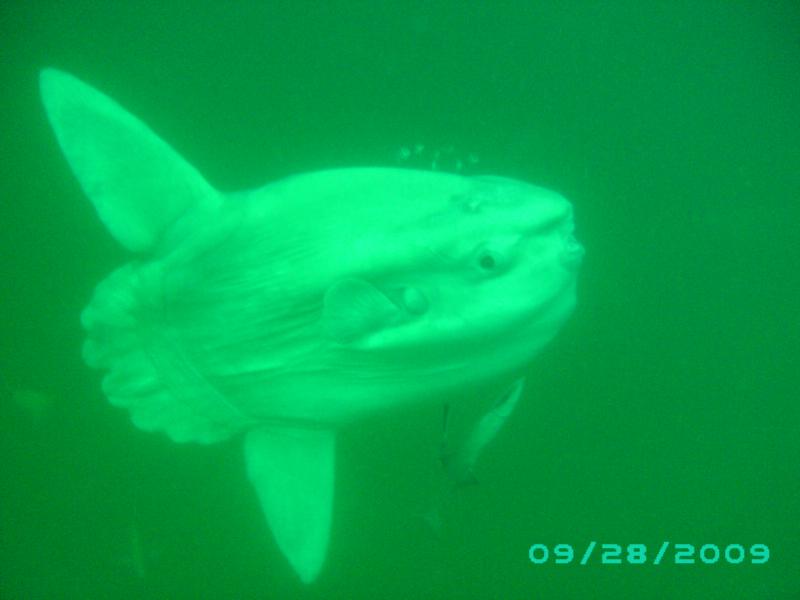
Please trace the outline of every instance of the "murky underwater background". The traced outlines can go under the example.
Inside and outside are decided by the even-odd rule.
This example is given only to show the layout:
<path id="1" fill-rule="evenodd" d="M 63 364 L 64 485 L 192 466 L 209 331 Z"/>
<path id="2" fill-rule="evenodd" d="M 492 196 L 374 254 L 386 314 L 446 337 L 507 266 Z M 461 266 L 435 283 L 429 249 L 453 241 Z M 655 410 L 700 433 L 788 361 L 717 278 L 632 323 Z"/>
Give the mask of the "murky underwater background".
<path id="1" fill-rule="evenodd" d="M 14 2 L 0 5 L 0 226 L 0 598 L 20 598 L 800 598 L 800 412 L 798 407 L 800 250 L 800 10 L 796 2 L 216 2 Z M 38 96 L 36 73 L 43 66 L 61 67 L 104 91 L 153 127 L 217 186 L 226 190 L 250 188 L 291 173 L 340 166 L 394 164 L 399 149 L 419 143 L 481 158 L 472 171 L 516 177 L 559 190 L 575 204 L 578 237 L 587 249 L 576 314 L 531 368 L 526 395 L 509 425 L 478 464 L 480 485 L 446 496 L 435 526 L 426 515 L 443 487 L 437 457 L 442 415 L 435 406 L 365 423 L 341 434 L 331 549 L 324 571 L 313 587 L 302 587 L 274 545 L 244 471 L 239 443 L 180 446 L 137 430 L 101 397 L 99 376 L 81 363 L 79 314 L 97 282 L 125 259 L 83 198 L 48 128 Z M 572 543 L 578 556 L 590 543 L 646 544 L 651 558 L 662 543 L 768 545 L 767 563 L 674 564 L 674 552 L 661 564 L 631 564 L 531 564 L 530 545 Z"/>

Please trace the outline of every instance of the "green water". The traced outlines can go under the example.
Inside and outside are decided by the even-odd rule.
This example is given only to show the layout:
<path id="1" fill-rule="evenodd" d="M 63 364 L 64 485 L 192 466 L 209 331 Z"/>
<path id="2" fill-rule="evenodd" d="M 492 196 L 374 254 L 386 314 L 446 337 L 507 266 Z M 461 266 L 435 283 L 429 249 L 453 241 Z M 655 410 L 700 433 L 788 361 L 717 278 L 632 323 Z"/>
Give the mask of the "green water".
<path id="1" fill-rule="evenodd" d="M 798 199 L 800 190 L 800 9 L 792 2 L 465 3 L 461 2 L 8 2 L 0 6 L 0 224 L 0 598 L 800 598 L 800 410 L 796 401 L 800 368 Z M 351 165 L 393 165 L 399 149 L 419 141 L 480 156 L 474 171 L 516 177 L 561 191 L 575 205 L 576 233 L 586 249 L 576 314 L 529 369 L 528 386 L 516 414 L 477 466 L 479 485 L 441 496 L 442 479 L 437 458 L 442 416 L 434 407 L 372 420 L 341 434 L 331 550 L 318 582 L 302 587 L 274 544 L 244 473 L 240 444 L 182 445 L 137 430 L 102 398 L 98 375 L 81 364 L 79 314 L 97 282 L 126 258 L 98 221 L 58 150 L 38 100 L 37 72 L 46 65 L 65 69 L 105 91 L 142 118 L 222 190 L 246 189 L 292 173 Z M 704 544 L 741 544 L 748 554 L 741 564 L 704 564 L 697 555 Z M 531 545 L 573 544 L 576 557 L 571 564 L 531 564 Z M 600 564 L 602 543 L 623 545 L 622 564 Z M 674 544 L 694 544 L 696 564 L 675 564 Z M 626 545 L 646 544 L 648 564 L 630 564 Z M 752 565 L 751 545 L 767 544 L 770 560 Z M 576 564 L 592 540 L 599 544 L 587 566 Z M 440 504 L 438 529 L 425 516 L 432 504 Z M 660 565 L 651 564 L 664 541 L 671 544 Z"/>

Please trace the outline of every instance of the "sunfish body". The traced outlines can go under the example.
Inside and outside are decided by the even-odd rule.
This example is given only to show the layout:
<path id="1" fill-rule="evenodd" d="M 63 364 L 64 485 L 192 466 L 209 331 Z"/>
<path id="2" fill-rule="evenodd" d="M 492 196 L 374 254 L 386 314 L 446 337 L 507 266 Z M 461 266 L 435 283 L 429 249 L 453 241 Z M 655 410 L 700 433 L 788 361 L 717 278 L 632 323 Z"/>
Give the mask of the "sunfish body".
<path id="1" fill-rule="evenodd" d="M 126 408 L 139 429 L 164 432 L 175 441 L 211 443 L 242 434 L 248 473 L 277 544 L 305 584 L 317 578 L 327 552 L 333 499 L 335 431 L 369 414 L 417 402 L 453 402 L 462 397 L 496 393 L 518 381 L 533 356 L 552 338 L 575 306 L 575 279 L 583 250 L 573 237 L 572 206 L 559 194 L 515 180 L 386 168 L 354 168 L 300 174 L 252 191 L 225 194 L 211 187 L 202 176 L 144 124 L 106 96 L 64 72 L 46 68 L 39 79 L 46 113 L 70 166 L 110 234 L 135 257 L 99 284 L 81 319 L 88 335 L 82 352 L 88 365 L 107 371 L 101 387 L 112 404 Z M 494 410 L 488 434 L 480 433 L 465 454 L 471 458 L 509 412 Z"/>

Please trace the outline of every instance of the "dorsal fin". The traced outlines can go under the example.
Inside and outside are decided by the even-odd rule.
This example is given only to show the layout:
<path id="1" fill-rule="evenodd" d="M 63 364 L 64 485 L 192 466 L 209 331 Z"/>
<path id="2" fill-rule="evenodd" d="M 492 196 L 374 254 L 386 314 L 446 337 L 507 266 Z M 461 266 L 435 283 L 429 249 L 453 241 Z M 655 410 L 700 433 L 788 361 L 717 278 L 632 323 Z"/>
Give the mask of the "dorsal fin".
<path id="1" fill-rule="evenodd" d="M 130 251 L 141 252 L 153 250 L 165 230 L 190 209 L 213 209 L 221 205 L 221 197 L 197 171 L 143 123 L 105 95 L 67 73 L 54 69 L 44 69 L 40 74 L 40 91 L 46 111 L 59 143 L 83 190 L 93 203 L 102 221 L 117 241 Z"/>

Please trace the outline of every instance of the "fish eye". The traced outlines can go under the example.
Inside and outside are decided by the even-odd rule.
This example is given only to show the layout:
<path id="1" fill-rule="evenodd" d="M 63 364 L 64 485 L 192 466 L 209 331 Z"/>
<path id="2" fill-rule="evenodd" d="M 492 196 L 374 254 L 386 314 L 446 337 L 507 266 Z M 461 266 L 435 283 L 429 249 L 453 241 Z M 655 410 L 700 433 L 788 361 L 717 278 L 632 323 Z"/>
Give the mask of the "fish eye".
<path id="1" fill-rule="evenodd" d="M 521 238 L 515 234 L 510 236 L 498 236 L 478 244 L 473 250 L 468 260 L 473 271 L 477 271 L 483 276 L 489 277 L 498 276 L 504 273 L 513 266 L 518 252 L 517 246 Z"/>
<path id="2" fill-rule="evenodd" d="M 487 271 L 492 271 L 496 268 L 497 264 L 497 257 L 493 253 L 486 251 L 482 251 L 478 258 L 478 264 L 482 270 Z"/>

